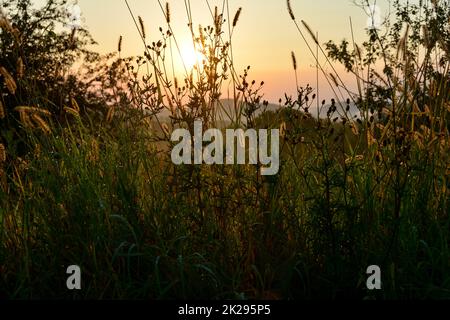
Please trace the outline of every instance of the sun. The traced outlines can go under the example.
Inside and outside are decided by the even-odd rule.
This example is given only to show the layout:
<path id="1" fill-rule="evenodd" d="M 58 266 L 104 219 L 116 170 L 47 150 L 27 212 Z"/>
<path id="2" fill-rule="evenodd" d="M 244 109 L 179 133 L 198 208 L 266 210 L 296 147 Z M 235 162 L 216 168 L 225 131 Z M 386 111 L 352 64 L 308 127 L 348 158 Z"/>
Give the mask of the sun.
<path id="1" fill-rule="evenodd" d="M 199 52 L 200 51 L 194 49 L 193 45 L 184 45 L 180 48 L 181 56 L 182 61 L 183 60 L 184 64 L 188 70 L 190 70 L 194 68 L 194 66 L 202 65 L 202 60 L 203 62 L 204 58 L 203 54 Z"/>

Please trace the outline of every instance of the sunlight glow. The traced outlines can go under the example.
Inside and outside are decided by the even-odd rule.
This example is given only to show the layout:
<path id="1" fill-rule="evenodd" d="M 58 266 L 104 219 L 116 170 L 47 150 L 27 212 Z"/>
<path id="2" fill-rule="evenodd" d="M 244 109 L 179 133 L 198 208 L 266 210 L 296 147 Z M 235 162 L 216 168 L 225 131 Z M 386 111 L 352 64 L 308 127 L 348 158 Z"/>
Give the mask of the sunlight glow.
<path id="1" fill-rule="evenodd" d="M 202 61 L 205 59 L 202 53 L 194 49 L 193 45 L 182 45 L 180 49 L 181 57 L 187 69 L 190 70 L 194 68 L 194 66 L 202 65 Z"/>

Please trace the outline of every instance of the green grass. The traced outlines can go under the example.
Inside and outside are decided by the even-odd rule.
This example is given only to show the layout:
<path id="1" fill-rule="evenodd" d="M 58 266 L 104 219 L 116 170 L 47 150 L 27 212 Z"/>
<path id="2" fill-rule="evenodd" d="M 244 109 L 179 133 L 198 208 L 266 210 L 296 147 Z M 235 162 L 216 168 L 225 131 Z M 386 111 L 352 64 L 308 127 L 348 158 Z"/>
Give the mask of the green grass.
<path id="1" fill-rule="evenodd" d="M 262 180 L 252 166 L 238 167 L 219 166 L 174 167 L 166 155 L 158 154 L 145 139 L 146 129 L 120 127 L 114 140 L 106 131 L 94 136 L 86 127 L 58 129 L 58 134 L 33 138 L 31 144 L 40 146 L 40 153 L 31 154 L 20 163 L 8 166 L 8 191 L 0 193 L 1 213 L 1 290 L 3 296 L 10 298 L 133 298 L 141 299 L 194 298 L 365 298 L 379 296 L 386 298 L 449 298 L 449 223 L 443 174 L 432 160 L 433 154 L 414 151 L 411 158 L 418 168 L 411 171 L 402 191 L 400 219 L 394 217 L 394 189 L 392 181 L 368 159 L 353 162 L 345 168 L 338 162 L 309 146 L 294 160 L 285 154 L 279 176 Z M 381 265 L 383 272 L 383 292 L 376 294 L 365 290 L 365 269 L 372 264 Z M 75 294 L 67 290 L 65 268 L 72 264 L 81 265 L 83 290 Z M 314 141 L 320 134 L 309 137 Z"/>

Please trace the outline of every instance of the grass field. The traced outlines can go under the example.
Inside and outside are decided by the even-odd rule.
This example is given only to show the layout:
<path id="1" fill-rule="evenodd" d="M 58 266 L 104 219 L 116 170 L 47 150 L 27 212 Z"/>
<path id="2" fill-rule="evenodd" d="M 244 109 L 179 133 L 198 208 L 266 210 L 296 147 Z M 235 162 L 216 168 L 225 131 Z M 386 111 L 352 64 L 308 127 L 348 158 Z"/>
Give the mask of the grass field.
<path id="1" fill-rule="evenodd" d="M 285 14 L 299 30 L 299 41 L 305 41 L 318 62 L 318 54 L 332 65 L 343 64 L 355 77 L 359 93 L 351 93 L 333 70 L 329 75 L 319 63 L 316 69 L 327 78 L 337 97 L 322 103 L 314 88 L 298 86 L 298 93 L 263 111 L 270 104 L 263 99 L 264 83 L 251 81 L 250 68 L 242 72 L 234 67 L 231 31 L 238 27 L 241 13 L 213 11 L 211 26 L 203 28 L 192 27 L 193 40 L 206 59 L 182 79 L 175 79 L 167 67 L 171 64 L 169 50 L 175 50 L 176 35 L 171 32 L 170 6 L 162 7 L 167 21 L 158 43 L 147 40 L 142 19 L 135 13 L 137 28 L 146 46 L 141 58 L 121 58 L 122 38 L 117 52 L 105 57 L 85 49 L 92 39 L 84 29 L 61 33 L 51 22 L 64 18 L 63 1 L 49 2 L 46 15 L 32 14 L 25 0 L 14 0 L 4 7 L 5 14 L 1 16 L 0 54 L 0 299 L 318 299 L 450 299 L 449 134 L 450 88 L 450 5 L 442 0 L 406 12 L 401 1 L 397 3 L 395 19 L 384 34 L 370 28 L 367 43 L 318 43 L 306 22 L 297 20 L 288 0 Z M 170 155 L 172 130 L 182 127 L 191 130 L 195 119 L 202 119 L 205 129 L 219 127 L 280 129 L 281 166 L 278 176 L 260 176 L 258 165 L 173 165 Z M 74 264 L 82 269 L 82 290 L 68 291 L 66 268 Z M 367 266 L 378 265 L 382 271 L 382 290 L 367 290 Z M 230 80 L 234 86 L 233 99 L 220 111 L 222 87 Z M 80 74 L 72 75 L 68 70 L 80 59 L 84 59 Z M 358 107 L 360 117 L 349 116 L 350 105 Z M 321 119 L 313 111 L 316 105 L 323 106 Z M 293 53 L 293 72 L 297 72 L 297 61 Z"/>

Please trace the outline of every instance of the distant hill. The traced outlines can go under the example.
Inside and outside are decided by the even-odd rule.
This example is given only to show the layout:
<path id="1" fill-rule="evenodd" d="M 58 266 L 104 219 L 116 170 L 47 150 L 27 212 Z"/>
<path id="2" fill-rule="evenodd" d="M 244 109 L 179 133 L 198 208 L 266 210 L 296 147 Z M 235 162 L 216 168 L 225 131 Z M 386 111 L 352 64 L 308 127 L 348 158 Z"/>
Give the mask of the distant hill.
<path id="1" fill-rule="evenodd" d="M 221 106 L 220 116 L 224 119 L 229 119 L 225 114 L 230 114 L 236 117 L 233 99 L 221 99 L 220 102 Z M 267 107 L 261 107 L 256 113 L 255 111 L 256 116 L 260 116 L 263 112 L 268 111 L 276 112 L 281 109 L 285 108 L 284 104 L 282 105 L 274 104 L 270 103 Z M 361 118 L 360 112 L 354 103 L 352 103 L 349 110 L 347 114 L 349 118 Z M 331 106 L 331 104 L 327 104 L 320 108 L 320 118 L 327 118 L 327 113 Z M 335 113 L 335 117 L 339 117 L 343 116 L 345 112 L 340 105 L 337 105 L 337 112 Z M 313 104 L 309 110 L 313 117 L 317 117 L 317 107 Z M 346 106 L 345 101 L 342 105 L 345 110 Z"/>
<path id="2" fill-rule="evenodd" d="M 220 123 L 227 124 L 231 123 L 230 118 L 234 120 L 238 117 L 239 109 L 235 107 L 233 99 L 220 99 L 217 108 L 217 121 Z M 263 106 L 255 112 L 256 118 L 264 112 L 269 111 L 276 112 L 286 106 L 270 103 L 266 106 Z M 351 104 L 348 113 L 349 118 L 361 118 L 360 113 L 358 109 L 355 104 Z M 327 104 L 320 108 L 320 118 L 327 118 L 327 113 L 331 105 L 332 104 Z M 165 121 L 169 119 L 171 113 L 167 110 L 165 110 L 160 113 L 161 120 Z M 340 105 L 337 105 L 337 111 L 334 117 L 341 117 L 344 113 Z M 312 105 L 310 111 L 313 117 L 317 117 L 317 107 L 314 105 Z M 245 116 L 241 113 L 241 121 L 245 123 Z M 342 103 L 342 107 L 346 108 L 346 103 Z M 243 109 L 241 112 L 243 113 Z"/>
<path id="3" fill-rule="evenodd" d="M 232 118 L 234 121 L 238 116 L 239 111 L 239 107 L 237 108 L 235 107 L 233 99 L 221 99 L 216 107 L 217 109 L 217 121 L 222 122 L 230 123 Z M 281 108 L 280 105 L 270 104 L 266 106 L 263 106 L 255 112 L 255 115 L 258 116 L 265 111 L 276 111 Z M 167 110 L 163 110 L 159 115 L 162 121 L 168 120 L 170 116 L 170 112 Z M 241 116 L 241 120 L 243 121 L 246 119 L 242 113 Z M 240 112 L 243 113 L 243 110 Z"/>
<path id="4" fill-rule="evenodd" d="M 235 107 L 234 101 L 231 99 L 222 99 L 219 101 L 217 117 L 220 121 L 230 122 L 230 118 L 236 120 L 240 111 L 241 113 L 241 121 L 245 122 L 245 118 L 244 113 L 245 106 L 239 106 Z M 266 105 L 268 106 L 260 106 L 262 107 L 254 112 L 256 117 L 260 115 L 266 111 L 273 111 L 275 112 L 280 109 L 280 105 L 271 104 Z"/>
<path id="5" fill-rule="evenodd" d="M 331 117 L 342 117 L 346 113 L 349 118 L 361 118 L 361 115 L 359 110 L 355 104 L 351 103 L 349 106 L 349 112 L 345 110 L 347 106 L 346 102 L 342 102 L 342 106 L 338 104 L 336 106 L 337 110 L 335 114 Z M 320 118 L 327 118 L 327 113 L 331 106 L 331 104 L 327 104 L 320 108 Z M 317 107 L 313 107 L 310 111 L 314 116 L 317 116 Z"/>

